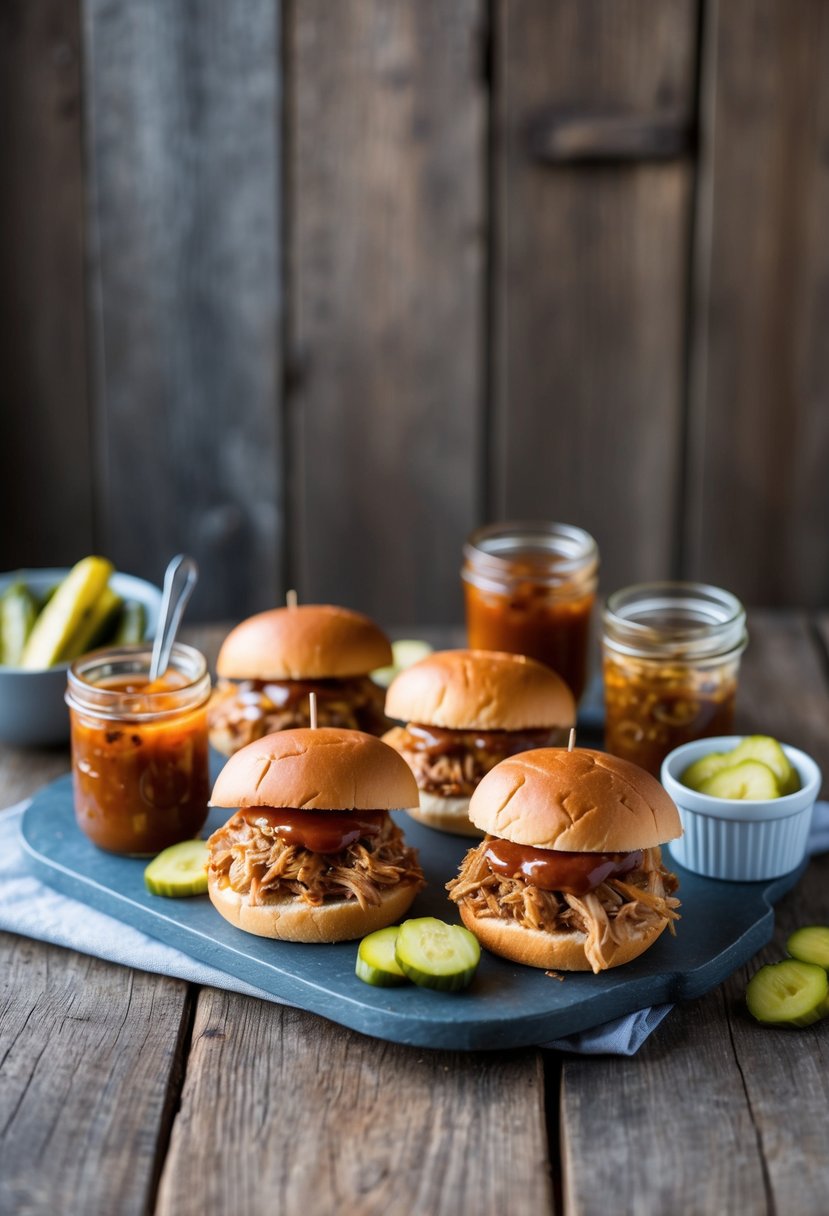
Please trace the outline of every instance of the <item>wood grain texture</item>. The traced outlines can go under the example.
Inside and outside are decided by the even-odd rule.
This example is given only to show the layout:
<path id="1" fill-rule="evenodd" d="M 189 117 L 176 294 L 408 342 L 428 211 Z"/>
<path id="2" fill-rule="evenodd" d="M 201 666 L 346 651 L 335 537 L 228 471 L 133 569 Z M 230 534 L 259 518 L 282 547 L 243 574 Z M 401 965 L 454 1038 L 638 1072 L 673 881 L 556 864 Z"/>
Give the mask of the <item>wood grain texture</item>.
<path id="1" fill-rule="evenodd" d="M 829 517 L 829 346 L 825 340 L 829 324 L 829 98 L 829 8 L 818 0 L 717 0 L 707 6 L 702 88 L 702 145 L 696 251 L 691 443 L 687 524 L 689 573 L 729 587 L 749 603 L 825 605 L 829 596 L 829 565 L 826 561 L 826 521 Z"/>
<path id="2" fill-rule="evenodd" d="M 210 989 L 201 992 L 186 1082 L 159 1191 L 158 1216 L 175 1216 L 183 1211 L 234 1212 L 234 1216 L 353 1213 L 358 1216 L 455 1216 L 461 1213 L 547 1215 L 551 1209 L 540 1058 L 535 1052 L 480 1056 L 409 1049 L 372 1040 L 302 1012 Z"/>
<path id="3" fill-rule="evenodd" d="M 482 0 L 342 0 L 302 0 L 289 7 L 289 111 L 290 263 L 293 388 L 290 403 L 293 524 L 292 566 L 302 598 L 346 603 L 384 620 L 442 621 L 461 617 L 460 547 L 478 511 L 482 451 L 485 179 L 485 100 L 481 48 Z"/>
<path id="4" fill-rule="evenodd" d="M 582 524 L 597 538 L 602 556 L 602 581 L 607 588 L 671 573 L 681 451 L 686 269 L 692 165 L 687 161 L 609 167 L 544 165 L 533 159 L 533 139 L 540 123 L 612 114 L 625 118 L 669 116 L 672 124 L 689 125 L 693 118 L 696 3 L 684 0 L 654 5 L 647 0 L 502 0 L 498 3 L 495 114 L 495 372 L 491 513 L 499 517 L 550 518 Z"/>
<path id="5" fill-rule="evenodd" d="M 191 608 L 196 617 L 219 617 L 271 606 L 282 584 L 282 452 L 278 409 L 281 383 L 279 271 L 280 253 L 279 164 L 280 133 L 279 4 L 274 0 L 251 0 L 240 6 L 218 0 L 180 0 L 164 5 L 123 4 L 118 0 L 85 0 L 86 76 L 93 320 L 97 370 L 96 436 L 103 481 L 98 507 L 98 543 L 121 567 L 159 581 L 168 556 L 185 549 L 199 561 L 203 574 Z"/>
<path id="6" fill-rule="evenodd" d="M 818 1214 L 825 1210 L 829 1171 L 825 1149 L 829 1128 L 826 1023 L 801 1034 L 757 1027 L 744 1010 L 743 995 L 747 979 L 763 962 L 781 958 L 786 935 L 798 924 L 829 921 L 829 859 L 814 859 L 804 879 L 779 906 L 774 944 L 703 1001 L 678 1006 L 634 1060 L 567 1060 L 563 1072 L 562 1115 L 566 1210 L 581 1216 L 607 1211 L 608 1194 L 614 1194 L 614 1210 L 638 1214 L 668 1212 L 790 1212 Z M 772 733 L 811 752 L 826 773 L 829 769 L 829 691 L 819 650 L 805 618 L 753 612 L 749 620 L 750 644 L 743 660 L 736 727 L 742 731 Z"/>
<path id="7" fill-rule="evenodd" d="M 0 410 L 3 424 L 0 460 L 0 567 L 70 564 L 92 548 L 92 494 L 84 300 L 84 190 L 81 143 L 81 48 L 78 0 L 6 0 L 0 7 L 0 356 Z"/>
<path id="8" fill-rule="evenodd" d="M 56 1213 L 117 1213 L 122 1216 L 147 1212 L 157 1176 L 156 1152 L 166 1141 L 187 1009 L 187 987 L 183 982 L 137 972 L 4 933 L 0 937 L 0 1211 L 18 1216 L 52 1216 Z"/>

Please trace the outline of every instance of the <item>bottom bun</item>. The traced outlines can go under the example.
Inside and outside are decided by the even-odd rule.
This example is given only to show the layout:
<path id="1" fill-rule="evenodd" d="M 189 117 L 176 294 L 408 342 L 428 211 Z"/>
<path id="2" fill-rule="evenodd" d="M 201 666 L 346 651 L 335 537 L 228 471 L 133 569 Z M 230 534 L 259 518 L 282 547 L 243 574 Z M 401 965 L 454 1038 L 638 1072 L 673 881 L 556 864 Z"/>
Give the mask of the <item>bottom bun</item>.
<path id="1" fill-rule="evenodd" d="M 413 818 L 426 826 L 442 831 L 479 839 L 483 839 L 484 834 L 469 819 L 469 797 L 448 797 L 433 794 L 420 790 L 420 807 L 407 808 L 407 813 Z"/>
<path id="2" fill-rule="evenodd" d="M 228 886 L 220 886 L 215 876 L 208 872 L 208 894 L 218 912 L 233 925 L 246 932 L 259 936 L 295 942 L 324 943 L 358 939 L 373 931 L 393 924 L 408 911 L 418 889 L 414 883 L 402 883 L 381 892 L 380 904 L 363 910 L 356 900 L 341 900 L 314 907 L 294 897 L 251 906 L 247 896 L 241 895 Z"/>
<path id="3" fill-rule="evenodd" d="M 481 944 L 493 953 L 519 963 L 539 968 L 569 971 L 593 971 L 584 949 L 587 938 L 583 932 L 554 933 L 523 927 L 515 921 L 490 917 L 477 917 L 460 901 L 459 910 L 464 924 L 477 938 Z M 641 937 L 626 940 L 620 944 L 610 941 L 604 951 L 609 969 L 631 961 L 646 951 L 662 933 L 668 922 L 664 920 L 657 923 Z"/>

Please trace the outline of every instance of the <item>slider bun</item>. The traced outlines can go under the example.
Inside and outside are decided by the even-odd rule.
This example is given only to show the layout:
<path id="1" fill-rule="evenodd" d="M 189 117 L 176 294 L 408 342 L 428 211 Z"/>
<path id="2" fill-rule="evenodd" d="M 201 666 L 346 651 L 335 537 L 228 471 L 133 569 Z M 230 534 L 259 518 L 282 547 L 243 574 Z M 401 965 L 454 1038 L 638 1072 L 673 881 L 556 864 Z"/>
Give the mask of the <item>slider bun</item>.
<path id="1" fill-rule="evenodd" d="M 495 651 L 459 649 L 433 653 L 400 673 L 388 688 L 386 714 L 394 719 L 454 729 L 519 730 L 572 726 L 575 722 L 575 706 L 573 696 L 564 681 L 550 669 L 528 657 Z"/>
<path id="2" fill-rule="evenodd" d="M 409 807 L 406 812 L 414 819 L 430 828 L 459 835 L 480 839 L 484 834 L 469 821 L 469 797 L 445 797 L 420 790 L 420 806 Z"/>
<path id="3" fill-rule="evenodd" d="M 208 871 L 208 894 L 217 911 L 235 927 L 258 936 L 296 942 L 327 943 L 357 939 L 375 930 L 391 925 L 405 915 L 414 899 L 418 887 L 412 883 L 402 883 L 380 891 L 380 904 L 364 911 L 356 900 L 342 900 L 314 907 L 294 896 L 252 906 L 247 896 L 241 895 L 228 886 L 220 886 L 218 879 Z"/>
<path id="4" fill-rule="evenodd" d="M 235 679 L 259 679 L 266 680 L 343 678 L 367 674 L 372 670 L 392 663 L 391 645 L 383 632 L 365 615 L 343 608 L 330 605 L 300 605 L 265 611 L 242 621 L 225 639 L 218 656 L 217 671 L 220 676 Z"/>
<path id="5" fill-rule="evenodd" d="M 335 728 L 297 728 L 272 733 L 245 746 L 230 758 L 215 782 L 210 805 L 226 807 L 270 806 L 284 808 L 324 810 L 384 810 L 417 806 L 418 790 L 414 776 L 402 756 L 378 738 L 362 732 Z"/>
<path id="6" fill-rule="evenodd" d="M 583 932 L 556 933 L 523 927 L 516 922 L 502 918 L 476 917 L 462 899 L 458 906 L 463 923 L 476 937 L 482 945 L 493 953 L 522 964 L 539 968 L 569 971 L 592 971 L 592 967 L 585 954 L 584 946 L 587 939 Z M 668 922 L 662 919 L 642 935 L 628 939 L 620 944 L 609 942 L 602 949 L 609 960 L 608 967 L 616 967 L 631 961 L 646 951 L 657 940 Z"/>
<path id="7" fill-rule="evenodd" d="M 638 766 L 605 753 L 588 749 L 534 749 L 505 759 L 484 776 L 470 799 L 470 820 L 484 832 L 521 844 L 564 851 L 625 852 L 654 847 L 683 834 L 676 806 L 657 780 Z"/>

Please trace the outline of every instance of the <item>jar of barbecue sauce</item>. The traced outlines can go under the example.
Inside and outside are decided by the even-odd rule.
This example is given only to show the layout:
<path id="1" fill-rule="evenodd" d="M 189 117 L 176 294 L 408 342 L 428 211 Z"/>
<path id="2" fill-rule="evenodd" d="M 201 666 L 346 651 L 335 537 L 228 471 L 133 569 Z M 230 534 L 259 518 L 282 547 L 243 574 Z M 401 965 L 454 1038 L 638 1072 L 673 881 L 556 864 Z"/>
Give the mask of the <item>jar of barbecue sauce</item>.
<path id="1" fill-rule="evenodd" d="M 207 818 L 209 790 L 208 747 L 206 709 L 211 687 L 205 657 L 190 646 L 175 643 L 166 674 L 150 684 L 151 649 L 137 645 L 94 652 L 75 661 L 69 670 L 66 700 L 70 710 L 72 759 L 75 811 L 78 826 L 95 845 L 109 852 L 131 856 L 153 856 L 169 845 L 195 837 Z"/>
<path id="2" fill-rule="evenodd" d="M 591 618 L 597 584 L 598 550 L 594 539 L 582 529 L 562 524 L 539 522 L 491 524 L 472 533 L 464 547 L 462 574 L 465 594 L 468 641 L 471 648 L 500 650 L 530 656 L 555 670 L 567 682 L 577 701 L 581 697 L 587 680 Z"/>
<path id="3" fill-rule="evenodd" d="M 632 586 L 610 595 L 603 616 L 603 664 L 605 699 L 605 744 L 607 751 L 631 761 L 658 777 L 663 758 L 678 745 L 697 739 L 731 733 L 740 659 L 747 642 L 745 610 L 731 593 L 705 584 L 667 582 Z"/>

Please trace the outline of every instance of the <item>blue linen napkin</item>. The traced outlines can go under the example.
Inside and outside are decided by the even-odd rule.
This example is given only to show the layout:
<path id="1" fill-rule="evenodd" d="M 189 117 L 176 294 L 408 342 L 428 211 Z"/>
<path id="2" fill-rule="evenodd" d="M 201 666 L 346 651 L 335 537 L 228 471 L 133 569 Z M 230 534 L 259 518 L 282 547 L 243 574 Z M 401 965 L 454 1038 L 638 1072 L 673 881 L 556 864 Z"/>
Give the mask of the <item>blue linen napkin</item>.
<path id="1" fill-rule="evenodd" d="M 20 843 L 20 823 L 27 801 L 0 813 L 0 929 L 61 946 L 127 966 L 199 984 L 234 991 L 281 1004 L 287 1003 L 226 973 L 206 965 L 105 914 L 57 893 L 29 872 Z M 582 1054 L 634 1055 L 673 1007 L 667 1004 L 644 1009 L 564 1039 L 538 1044 L 542 1047 Z M 812 854 L 829 850 L 829 803 L 816 803 L 808 849 Z"/>

